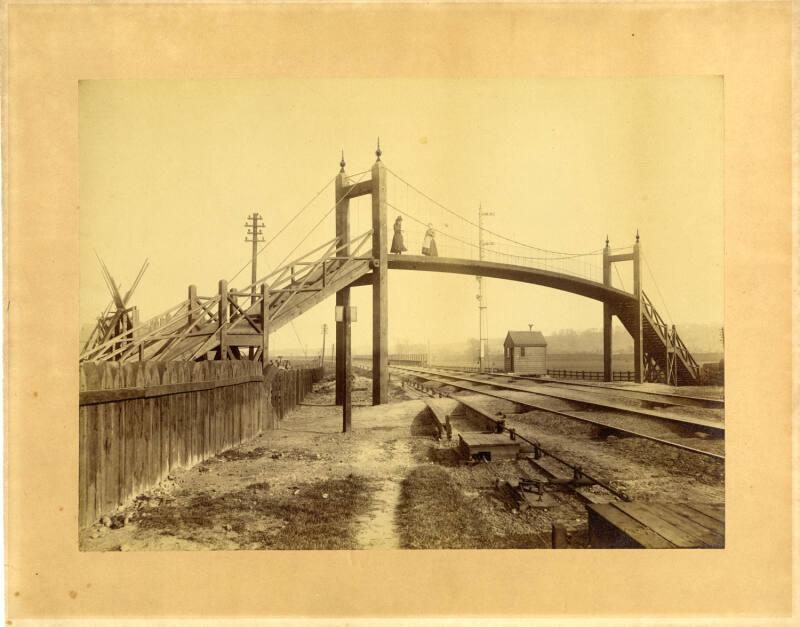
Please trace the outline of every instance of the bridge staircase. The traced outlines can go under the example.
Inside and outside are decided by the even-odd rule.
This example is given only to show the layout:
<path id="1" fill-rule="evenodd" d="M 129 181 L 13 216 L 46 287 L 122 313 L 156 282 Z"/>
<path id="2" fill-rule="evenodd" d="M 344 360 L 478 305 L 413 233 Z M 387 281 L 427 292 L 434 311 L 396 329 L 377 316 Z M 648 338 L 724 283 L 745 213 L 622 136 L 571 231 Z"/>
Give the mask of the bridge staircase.
<path id="1" fill-rule="evenodd" d="M 336 238 L 277 269 L 256 283 L 241 290 L 228 289 L 227 282 L 221 281 L 218 295 L 207 297 L 197 296 L 190 287 L 189 298 L 159 317 L 163 322 L 143 333 L 141 327 L 81 355 L 81 361 L 98 360 L 135 361 L 156 359 L 162 361 L 197 361 L 209 359 L 260 359 L 268 344 L 268 334 L 275 331 L 346 286 L 372 272 L 371 230 L 343 244 L 338 244 Z"/>
<path id="2" fill-rule="evenodd" d="M 644 358 L 644 381 L 661 382 L 673 385 L 698 385 L 700 380 L 700 368 L 678 334 L 674 325 L 670 326 L 663 319 L 645 293 L 641 292 L 642 297 L 641 308 L 642 339 Z M 634 338 L 637 331 L 637 305 L 627 302 L 619 308 L 616 313 L 621 322 Z"/>

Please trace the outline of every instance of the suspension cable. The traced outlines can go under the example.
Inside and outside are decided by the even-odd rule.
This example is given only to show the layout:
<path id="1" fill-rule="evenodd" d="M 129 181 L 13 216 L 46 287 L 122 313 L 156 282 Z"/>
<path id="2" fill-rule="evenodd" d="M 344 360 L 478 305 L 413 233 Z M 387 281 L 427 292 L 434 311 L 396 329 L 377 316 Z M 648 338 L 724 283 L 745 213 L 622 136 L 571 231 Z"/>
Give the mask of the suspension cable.
<path id="1" fill-rule="evenodd" d="M 280 268 L 286 261 L 306 240 L 338 206 L 342 202 L 348 197 L 355 187 L 355 185 L 361 181 L 366 173 L 364 171 L 357 182 L 352 183 L 347 191 L 322 217 L 306 234 L 288 254 L 276 265 L 276 268 Z"/>
<path id="2" fill-rule="evenodd" d="M 580 257 L 588 256 L 589 254 L 576 255 L 556 258 L 540 257 L 529 257 L 521 255 L 515 255 L 494 250 L 495 254 L 507 257 L 517 257 L 531 261 L 540 261 L 545 263 Z M 480 246 L 471 242 L 462 239 L 447 232 L 439 229 L 437 232 L 449 238 L 475 249 L 481 250 Z M 427 227 L 427 224 L 418 218 L 395 206 L 387 201 L 387 207 L 391 208 L 421 225 Z M 483 252 L 493 252 L 484 247 Z M 540 250 L 533 247 L 529 247 L 535 250 Z M 599 252 L 593 254 L 598 254 Z"/>
<path id="3" fill-rule="evenodd" d="M 386 166 L 386 170 L 402 182 L 422 196 L 442 209 L 464 221 L 476 228 L 480 228 L 487 233 L 518 245 L 545 253 L 559 255 L 567 257 L 591 256 L 603 251 L 600 249 L 584 253 L 569 253 L 536 247 L 513 239 L 480 226 L 437 201 L 390 169 Z"/>
<path id="4" fill-rule="evenodd" d="M 257 251 L 256 256 L 257 257 L 282 233 L 326 190 L 335 179 L 337 177 L 332 177 L 325 185 L 280 229 Z M 246 268 L 252 264 L 252 257 L 246 264 L 229 279 L 229 283 L 236 279 Z"/>
<path id="5" fill-rule="evenodd" d="M 404 211 L 393 205 L 387 201 L 386 206 L 402 214 L 421 225 L 427 228 L 427 223 Z M 471 247 L 480 249 L 480 247 L 474 243 L 463 240 L 445 231 L 439 230 L 438 232 L 447 237 Z"/>
<path id="6" fill-rule="evenodd" d="M 295 326 L 294 323 L 293 319 L 289 321 L 299 344 L 303 351 L 305 357 L 307 357 L 307 348 L 300 338 Z"/>
<path id="7" fill-rule="evenodd" d="M 652 271 L 645 255 L 641 252 L 641 257 L 643 258 L 646 267 L 655 287 L 658 294 L 664 307 L 665 311 L 670 323 L 674 325 L 674 320 L 672 317 L 666 302 L 666 300 L 663 296 L 658 284 Z"/>
<path id="8" fill-rule="evenodd" d="M 618 268 L 616 264 L 612 264 L 614 267 L 616 273 L 620 282 L 620 284 L 623 290 L 625 290 L 625 288 L 623 280 Z"/>

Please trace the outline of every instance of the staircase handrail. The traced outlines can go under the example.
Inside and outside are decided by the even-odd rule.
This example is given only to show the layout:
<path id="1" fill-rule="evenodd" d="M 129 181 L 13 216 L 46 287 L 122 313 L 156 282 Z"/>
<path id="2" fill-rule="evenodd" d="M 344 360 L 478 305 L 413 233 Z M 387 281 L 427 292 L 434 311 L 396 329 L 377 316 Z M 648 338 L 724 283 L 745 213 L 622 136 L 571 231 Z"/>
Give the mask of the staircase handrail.
<path id="1" fill-rule="evenodd" d="M 660 333 L 663 339 L 667 345 L 672 345 L 681 356 L 686 367 L 691 371 L 695 378 L 699 377 L 700 368 L 684 343 L 681 339 L 673 325 L 672 332 L 667 324 L 660 315 L 647 295 L 642 291 L 642 300 L 646 313 Z"/>

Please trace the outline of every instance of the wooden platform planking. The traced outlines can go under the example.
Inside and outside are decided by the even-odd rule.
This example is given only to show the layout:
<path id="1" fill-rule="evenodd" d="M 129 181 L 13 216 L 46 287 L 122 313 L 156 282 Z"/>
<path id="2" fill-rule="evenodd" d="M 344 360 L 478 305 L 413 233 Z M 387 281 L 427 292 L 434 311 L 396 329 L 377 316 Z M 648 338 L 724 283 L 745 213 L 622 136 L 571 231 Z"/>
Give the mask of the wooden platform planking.
<path id="1" fill-rule="evenodd" d="M 591 545 L 595 548 L 723 548 L 725 543 L 724 532 L 724 506 L 716 504 L 670 503 L 614 502 L 605 504 L 590 504 L 586 506 L 589 517 L 589 533 Z"/>

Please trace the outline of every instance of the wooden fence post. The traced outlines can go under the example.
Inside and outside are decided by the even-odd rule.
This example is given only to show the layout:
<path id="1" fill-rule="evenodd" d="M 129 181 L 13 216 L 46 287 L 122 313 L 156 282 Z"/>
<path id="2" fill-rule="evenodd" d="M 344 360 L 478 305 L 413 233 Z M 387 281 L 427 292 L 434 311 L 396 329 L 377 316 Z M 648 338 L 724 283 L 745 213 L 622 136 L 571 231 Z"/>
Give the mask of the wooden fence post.
<path id="1" fill-rule="evenodd" d="M 227 361 L 228 357 L 227 353 L 226 326 L 228 321 L 229 309 L 229 300 L 227 282 L 226 280 L 219 280 L 219 287 L 218 320 L 219 327 L 218 331 L 219 335 L 219 352 L 218 359 Z"/>

